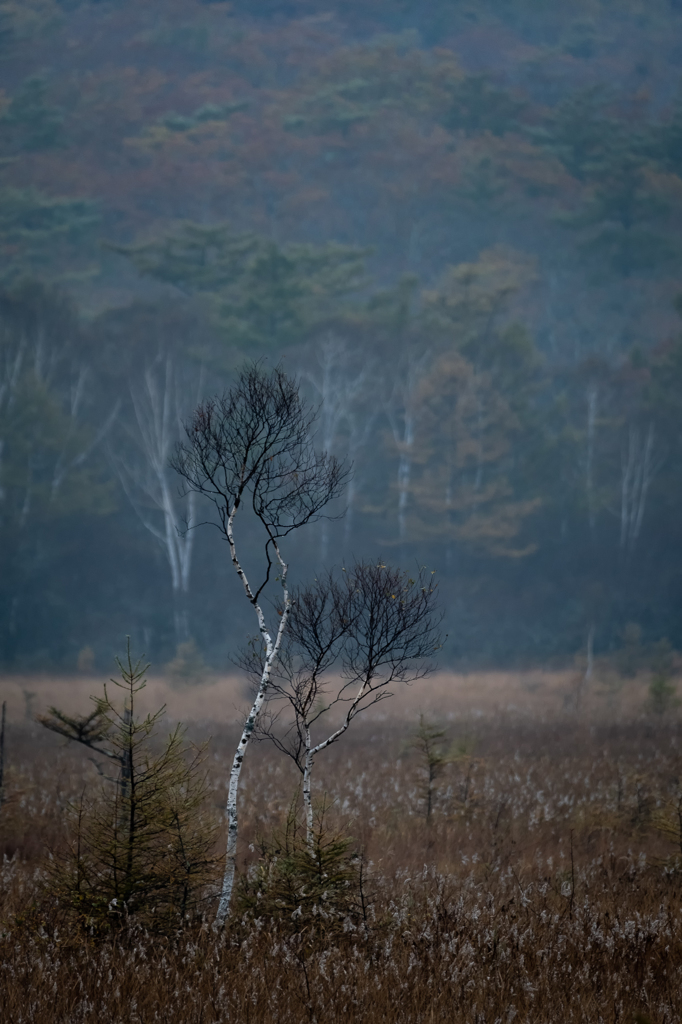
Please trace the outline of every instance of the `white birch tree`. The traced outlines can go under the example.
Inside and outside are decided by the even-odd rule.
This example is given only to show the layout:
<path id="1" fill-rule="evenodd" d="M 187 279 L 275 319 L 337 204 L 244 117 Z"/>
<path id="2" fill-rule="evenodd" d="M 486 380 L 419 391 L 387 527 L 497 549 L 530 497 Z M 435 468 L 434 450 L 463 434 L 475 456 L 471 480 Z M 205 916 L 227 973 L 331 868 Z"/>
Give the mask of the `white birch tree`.
<path id="1" fill-rule="evenodd" d="M 391 393 L 384 405 L 384 409 L 398 454 L 398 462 L 396 479 L 398 536 L 401 544 L 407 542 L 409 500 L 412 483 L 412 475 L 418 408 L 417 398 L 419 385 L 430 360 L 430 352 L 426 351 L 418 355 L 409 350 L 397 368 Z"/>
<path id="2" fill-rule="evenodd" d="M 636 424 L 630 424 L 628 432 L 628 441 L 622 452 L 621 465 L 620 540 L 620 548 L 630 554 L 634 549 L 641 531 L 648 491 L 657 468 L 654 462 L 654 426 L 652 421 L 645 432 Z"/>
<path id="3" fill-rule="evenodd" d="M 331 454 L 342 444 L 348 461 L 353 465 L 359 452 L 368 439 L 379 412 L 376 403 L 369 402 L 374 362 L 368 358 L 352 351 L 344 340 L 330 331 L 318 346 L 317 355 L 318 369 L 304 371 L 304 377 L 312 386 L 321 403 L 319 424 L 318 428 L 323 450 Z M 355 473 L 349 475 L 346 486 L 345 541 L 350 542 L 357 483 Z M 320 557 L 323 565 L 327 560 L 329 547 L 329 519 L 323 518 L 321 525 Z"/>
<path id="4" fill-rule="evenodd" d="M 46 419 L 51 419 L 48 444 L 41 445 L 39 454 L 25 431 L 22 446 L 24 496 L 20 504 L 19 527 L 26 526 L 38 489 L 42 505 L 56 505 L 66 480 L 81 468 L 110 431 L 119 411 L 120 402 L 113 400 L 97 424 L 86 423 L 86 407 L 92 396 L 94 376 L 83 342 L 82 332 L 70 300 L 64 295 L 39 283 L 29 281 L 15 291 L 0 295 L 0 507 L 7 495 L 2 483 L 3 463 L 7 458 L 8 437 L 23 412 L 17 406 L 33 404 L 37 411 L 44 408 Z M 36 479 L 36 463 L 40 463 L 40 483 Z"/>
<path id="5" fill-rule="evenodd" d="M 261 364 L 252 364 L 241 373 L 235 385 L 221 397 L 206 400 L 198 406 L 186 428 L 186 439 L 178 446 L 171 462 L 189 489 L 210 499 L 218 516 L 214 524 L 229 546 L 231 561 L 256 617 L 265 655 L 256 694 L 243 728 L 233 759 L 229 780 L 226 812 L 228 829 L 225 871 L 215 926 L 223 927 L 229 912 L 236 868 L 238 829 L 238 788 L 244 757 L 266 698 L 272 674 L 288 624 L 292 603 L 288 583 L 288 567 L 281 544 L 282 539 L 319 517 L 326 504 L 341 492 L 347 471 L 334 457 L 314 452 L 311 436 L 314 416 L 300 398 L 298 384 L 278 367 L 267 373 Z M 248 578 L 243 566 L 235 524 L 250 513 L 261 533 L 263 560 L 257 581 Z M 264 590 L 271 582 L 280 584 L 280 605 L 274 618 L 268 621 L 263 604 Z"/>
<path id="6" fill-rule="evenodd" d="M 429 672 L 430 660 L 442 644 L 436 589 L 432 574 L 422 569 L 412 578 L 408 573 L 380 562 L 361 561 L 342 573 L 327 572 L 310 585 L 293 591 L 288 632 L 273 673 L 268 712 L 259 731 L 295 762 L 302 776 L 302 789 L 308 848 L 314 853 L 314 822 L 311 786 L 316 756 L 341 738 L 358 715 L 392 695 L 391 684 L 415 681 Z M 240 661 L 254 680 L 258 678 L 264 659 L 264 649 L 253 647 Z M 282 711 L 271 711 L 280 701 L 294 716 L 282 734 L 278 727 Z"/>
<path id="7" fill-rule="evenodd" d="M 200 396 L 204 371 L 192 373 L 189 367 L 182 367 L 178 354 L 161 348 L 129 385 L 131 416 L 123 425 L 128 443 L 124 446 L 112 446 L 110 454 L 123 488 L 140 521 L 162 547 L 170 570 L 176 644 L 189 640 L 188 595 L 195 534 L 197 497 L 195 491 L 180 494 L 169 460 L 183 433 L 183 422 Z"/>
<path id="8" fill-rule="evenodd" d="M 587 411 L 586 438 L 585 475 L 585 487 L 589 529 L 592 537 L 594 538 L 597 508 L 595 492 L 595 446 L 599 391 L 597 383 L 593 381 L 588 385 L 586 393 Z"/>

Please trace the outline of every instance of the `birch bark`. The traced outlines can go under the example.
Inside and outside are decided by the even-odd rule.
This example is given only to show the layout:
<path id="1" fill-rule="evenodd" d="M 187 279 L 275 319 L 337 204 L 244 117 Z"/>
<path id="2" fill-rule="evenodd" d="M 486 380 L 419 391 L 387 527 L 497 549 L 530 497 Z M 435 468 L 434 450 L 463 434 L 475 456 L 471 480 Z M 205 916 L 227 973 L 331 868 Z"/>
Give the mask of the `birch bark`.
<path id="1" fill-rule="evenodd" d="M 230 514 L 227 525 L 227 535 L 232 562 L 242 583 L 247 597 L 256 610 L 260 633 L 265 645 L 266 654 L 257 694 L 245 723 L 234 757 L 230 774 L 226 810 L 228 829 L 226 863 L 220 899 L 214 927 L 218 929 L 223 927 L 230 908 L 235 875 L 238 835 L 238 790 L 241 771 L 246 750 L 265 700 L 273 665 L 278 655 L 291 607 L 291 601 L 287 585 L 288 567 L 281 555 L 278 545 L 274 544 L 276 555 L 280 565 L 280 578 L 283 595 L 282 613 L 274 640 L 267 626 L 260 602 L 254 594 L 237 555 L 233 531 L 234 519 L 240 504 L 236 502 Z"/>
<path id="2" fill-rule="evenodd" d="M 321 399 L 320 435 L 324 452 L 332 453 L 342 442 L 348 458 L 352 463 L 368 437 L 376 418 L 376 412 L 371 408 L 361 408 L 367 395 L 372 366 L 364 357 L 358 365 L 358 356 L 353 354 L 342 339 L 330 333 L 320 345 L 318 355 L 319 373 L 306 372 L 306 376 Z M 345 530 L 345 540 L 350 541 L 352 525 L 352 510 L 356 492 L 352 475 L 346 489 L 347 511 Z M 321 523 L 320 558 L 322 565 L 327 561 L 330 541 L 329 520 L 323 519 Z M 365 422 L 361 427 L 360 421 L 364 418 Z"/>
<path id="3" fill-rule="evenodd" d="M 174 630 L 177 645 L 189 639 L 188 598 L 195 533 L 192 527 L 196 512 L 196 493 L 190 490 L 185 496 L 176 495 L 171 484 L 169 459 L 182 433 L 183 416 L 187 410 L 186 381 L 181 382 L 177 361 L 170 353 L 160 354 L 145 369 L 139 382 L 130 384 L 129 392 L 134 421 L 134 427 L 127 426 L 127 434 L 131 443 L 123 454 L 119 448 L 112 458 L 121 483 L 130 503 L 143 525 L 162 547 L 170 570 L 173 605 Z M 191 388 L 196 394 L 201 388 L 203 376 L 201 372 Z"/>
<path id="4" fill-rule="evenodd" d="M 594 536 L 596 521 L 596 507 L 594 485 L 594 461 L 596 426 L 598 401 L 598 389 L 595 383 L 588 387 L 587 396 L 587 445 L 585 471 L 585 481 L 589 527 L 591 535 Z"/>
<path id="5" fill-rule="evenodd" d="M 399 454 L 396 481 L 398 494 L 397 513 L 398 536 L 402 545 L 406 542 L 408 531 L 408 512 L 411 483 L 416 424 L 416 396 L 417 386 L 430 357 L 430 353 L 426 352 L 419 358 L 410 355 L 406 360 L 395 382 L 390 400 L 385 405 L 386 416 Z"/>
<path id="6" fill-rule="evenodd" d="M 653 462 L 654 432 L 653 423 L 650 422 L 644 442 L 637 426 L 633 425 L 629 427 L 627 452 L 622 455 L 621 488 L 621 519 L 620 542 L 621 549 L 630 553 L 634 550 L 641 530 L 648 491 L 656 469 Z"/>
<path id="7" fill-rule="evenodd" d="M 367 692 L 368 684 L 366 680 L 362 684 L 359 691 L 348 709 L 341 726 L 324 740 L 314 746 L 310 746 L 310 728 L 306 722 L 305 728 L 306 738 L 306 750 L 303 783 L 303 798 L 306 823 L 306 837 L 309 850 L 314 852 L 314 821 L 311 792 L 311 779 L 315 756 L 340 738 L 348 728 L 362 699 Z"/>

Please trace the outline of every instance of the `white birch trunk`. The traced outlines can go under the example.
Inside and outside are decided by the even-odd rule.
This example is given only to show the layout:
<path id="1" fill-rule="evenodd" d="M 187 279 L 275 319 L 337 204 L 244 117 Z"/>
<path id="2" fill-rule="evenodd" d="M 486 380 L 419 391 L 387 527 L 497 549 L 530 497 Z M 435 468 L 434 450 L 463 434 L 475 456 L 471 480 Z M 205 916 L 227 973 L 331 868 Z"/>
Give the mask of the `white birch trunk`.
<path id="1" fill-rule="evenodd" d="M 391 398 L 385 405 L 385 410 L 399 455 L 396 484 L 398 493 L 397 512 L 398 535 L 402 544 L 407 540 L 408 528 L 407 515 L 409 506 L 416 422 L 415 395 L 416 387 L 431 354 L 427 351 L 417 360 L 411 355 L 403 365 L 404 378 L 396 380 Z"/>
<path id="2" fill-rule="evenodd" d="M 305 732 L 306 754 L 305 758 L 303 780 L 303 799 L 306 822 L 306 838 L 309 851 L 312 855 L 314 852 L 314 824 L 311 791 L 311 777 L 313 765 L 313 755 L 311 749 L 311 743 L 310 730 L 306 723 Z"/>
<path id="3" fill-rule="evenodd" d="M 176 440 L 181 436 L 184 403 L 175 363 L 171 355 L 159 355 L 143 374 L 141 388 L 129 387 L 136 427 L 133 435 L 136 454 L 125 460 L 118 458 L 117 465 L 119 477 L 130 502 L 144 526 L 157 540 L 162 547 L 170 570 L 176 643 L 181 643 L 189 638 L 187 603 L 194 542 L 194 530 L 190 528 L 195 518 L 196 496 L 194 492 L 187 494 L 184 506 L 179 503 L 170 480 L 169 459 Z M 148 514 L 149 505 L 158 512 L 158 519 Z"/>
<path id="4" fill-rule="evenodd" d="M 235 877 L 238 834 L 238 791 L 240 775 L 246 750 L 265 699 L 273 666 L 279 652 L 291 605 L 287 584 L 288 567 L 282 558 L 278 547 L 275 543 L 275 549 L 280 566 L 280 578 L 283 594 L 283 608 L 274 642 L 268 629 L 260 603 L 256 601 L 245 573 L 238 559 L 233 532 L 233 524 L 239 505 L 235 504 L 228 519 L 227 534 L 232 562 L 243 585 L 247 597 L 256 610 L 260 632 L 266 647 L 266 655 L 257 695 L 244 725 L 231 768 L 226 809 L 228 828 L 226 862 L 219 905 L 214 925 L 216 929 L 223 927 L 229 913 Z"/>
<path id="5" fill-rule="evenodd" d="M 649 486 L 655 474 L 653 463 L 654 428 L 651 422 L 647 432 L 646 440 L 642 442 L 639 429 L 632 424 L 629 429 L 627 454 L 622 456 L 621 491 L 621 514 L 620 547 L 625 551 L 632 552 L 640 535 Z"/>
<path id="6" fill-rule="evenodd" d="M 588 413 L 587 418 L 586 478 L 585 478 L 589 528 L 592 535 L 594 534 L 596 519 L 596 506 L 594 492 L 594 458 L 598 395 L 597 385 L 590 385 L 587 394 Z"/>
<path id="7" fill-rule="evenodd" d="M 581 708 L 584 694 L 592 679 L 594 666 L 594 644 L 595 628 L 594 623 L 591 623 L 588 631 L 586 655 L 586 666 L 585 671 L 580 678 L 576 695 L 576 711 L 579 712 Z"/>
<path id="8" fill-rule="evenodd" d="M 353 357 L 343 340 L 330 333 L 320 346 L 318 358 L 321 373 L 317 375 L 309 372 L 305 375 L 320 396 L 321 404 L 320 437 L 323 451 L 331 455 L 337 447 L 340 433 L 345 423 L 348 432 L 346 457 L 352 462 L 368 435 L 377 413 L 370 409 L 364 430 L 359 430 L 357 422 L 361 399 L 367 394 L 370 367 L 366 360 L 358 370 L 352 368 Z M 320 556 L 322 564 L 327 563 L 330 543 L 330 521 L 322 517 L 320 524 Z M 347 493 L 348 510 L 350 513 L 355 495 L 351 473 Z M 349 541 L 352 516 L 346 519 L 345 538 Z"/>
<path id="9" fill-rule="evenodd" d="M 398 532 L 401 543 L 405 542 L 407 535 L 407 516 L 411 479 L 412 457 L 412 450 L 414 442 L 414 416 L 411 409 L 407 409 L 405 417 L 404 432 L 397 476 L 398 494 Z"/>
<path id="10" fill-rule="evenodd" d="M 341 726 L 328 737 L 313 747 L 311 743 L 309 724 L 305 722 L 306 755 L 304 765 L 303 790 L 303 798 L 306 821 L 306 833 L 307 843 L 310 853 L 314 853 L 314 825 L 311 792 L 311 786 L 312 772 L 315 756 L 342 736 L 348 728 L 358 706 L 367 692 L 369 684 L 368 680 L 364 680 L 356 696 L 353 700 L 348 709 Z"/>

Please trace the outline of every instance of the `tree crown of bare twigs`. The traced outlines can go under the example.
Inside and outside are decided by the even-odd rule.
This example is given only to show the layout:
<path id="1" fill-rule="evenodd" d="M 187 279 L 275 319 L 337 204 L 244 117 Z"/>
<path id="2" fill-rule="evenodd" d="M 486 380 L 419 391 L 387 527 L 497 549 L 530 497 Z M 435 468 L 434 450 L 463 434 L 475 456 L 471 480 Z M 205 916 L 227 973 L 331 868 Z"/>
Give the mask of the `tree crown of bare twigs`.
<path id="1" fill-rule="evenodd" d="M 266 550 L 279 539 L 321 516 L 323 508 L 339 494 L 349 472 L 349 467 L 329 454 L 314 452 L 311 428 L 318 413 L 301 399 L 297 381 L 277 366 L 269 371 L 259 362 L 245 366 L 234 386 L 221 396 L 210 398 L 200 403 L 185 428 L 187 438 L 178 445 L 170 463 L 184 480 L 187 488 L 206 496 L 214 505 L 218 514 L 217 526 L 226 537 L 229 522 L 248 496 L 254 514 L 265 528 L 268 537 Z"/>
<path id="2" fill-rule="evenodd" d="M 372 561 L 359 561 L 351 568 L 321 573 L 313 583 L 294 589 L 288 628 L 270 685 L 272 707 L 264 715 L 258 731 L 302 766 L 305 747 L 305 731 L 336 706 L 345 706 L 348 723 L 367 708 L 392 695 L 389 686 L 395 682 L 413 682 L 430 672 L 432 658 L 442 645 L 441 625 L 442 615 L 437 606 L 437 590 L 432 573 L 422 567 L 412 576 L 403 570 Z M 235 660 L 256 681 L 260 675 L 263 652 L 256 640 Z M 295 719 L 281 736 L 277 726 L 283 710 L 272 710 L 279 699 L 293 710 Z M 337 668 L 338 674 L 333 681 L 329 673 Z"/>

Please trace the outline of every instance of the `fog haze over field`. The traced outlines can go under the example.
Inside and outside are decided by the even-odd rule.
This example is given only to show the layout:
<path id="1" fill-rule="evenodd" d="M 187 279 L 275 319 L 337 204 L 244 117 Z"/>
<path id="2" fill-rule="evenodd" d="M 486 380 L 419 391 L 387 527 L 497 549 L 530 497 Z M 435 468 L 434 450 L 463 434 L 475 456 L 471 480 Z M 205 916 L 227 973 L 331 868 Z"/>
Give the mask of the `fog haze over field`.
<path id="1" fill-rule="evenodd" d="M 536 0 L 347 0 L 343 3 L 173 0 L 6 0 L 0 4 L 0 666 L 10 671 L 107 669 L 125 634 L 157 664 L 167 663 L 183 643 L 221 672 L 254 624 L 219 534 L 206 526 L 209 504 L 185 494 L 168 463 L 196 402 L 229 386 L 246 359 L 285 367 L 318 414 L 316 444 L 353 464 L 352 474 L 329 519 L 310 526 L 284 544 L 294 582 L 363 556 L 436 572 L 448 635 L 442 663 L 462 669 L 527 663 L 565 665 L 592 640 L 596 654 L 682 647 L 682 7 L 674 0 L 576 0 L 559 8 Z M 246 567 L 258 565 L 259 550 L 247 546 Z"/>

